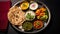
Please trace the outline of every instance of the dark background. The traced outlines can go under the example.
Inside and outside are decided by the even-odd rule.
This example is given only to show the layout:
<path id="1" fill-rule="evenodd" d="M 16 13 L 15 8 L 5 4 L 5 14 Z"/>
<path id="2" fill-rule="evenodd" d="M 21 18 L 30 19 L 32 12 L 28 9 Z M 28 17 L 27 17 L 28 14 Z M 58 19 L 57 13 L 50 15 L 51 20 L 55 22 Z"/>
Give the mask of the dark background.
<path id="1" fill-rule="evenodd" d="M 60 15 L 59 12 L 60 14 L 60 7 L 59 9 L 60 5 L 59 1 L 60 2 L 59 0 L 58 0 L 38 0 L 41 1 L 47 5 L 51 12 L 51 20 L 48 26 L 42 31 L 38 33 L 36 33 L 34 34 L 39 34 L 39 33 L 42 34 L 55 34 L 53 33 L 57 34 L 60 33 L 60 25 L 59 21 L 60 17 L 59 19 Z M 6 34 L 17 34 L 20 32 L 18 32 L 15 30 L 9 25 L 8 30 L 7 28 Z M 20 34 L 24 34 L 22 33 L 20 33 Z"/>

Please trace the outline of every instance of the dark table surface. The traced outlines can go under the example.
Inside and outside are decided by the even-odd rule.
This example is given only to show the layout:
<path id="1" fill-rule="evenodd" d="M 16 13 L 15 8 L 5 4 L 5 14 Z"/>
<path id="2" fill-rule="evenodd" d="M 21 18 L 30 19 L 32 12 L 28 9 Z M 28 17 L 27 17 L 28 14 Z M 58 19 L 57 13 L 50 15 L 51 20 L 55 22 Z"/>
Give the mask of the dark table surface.
<path id="1" fill-rule="evenodd" d="M 47 5 L 51 12 L 51 20 L 49 24 L 43 31 L 39 32 L 39 33 L 44 34 L 50 34 L 59 33 L 60 31 L 60 26 L 58 18 L 59 19 L 58 15 L 59 17 L 59 8 L 58 10 L 59 6 L 59 0 L 38 0 L 41 1 Z M 20 34 L 18 33 L 23 34 L 23 33 L 18 32 L 11 27 L 11 25 L 9 25 L 8 29 L 7 34 Z M 12 6 L 18 1 L 12 0 Z M 20 1 L 21 0 L 19 0 L 19 1 Z M 37 33 L 37 34 L 38 34 L 38 33 Z"/>

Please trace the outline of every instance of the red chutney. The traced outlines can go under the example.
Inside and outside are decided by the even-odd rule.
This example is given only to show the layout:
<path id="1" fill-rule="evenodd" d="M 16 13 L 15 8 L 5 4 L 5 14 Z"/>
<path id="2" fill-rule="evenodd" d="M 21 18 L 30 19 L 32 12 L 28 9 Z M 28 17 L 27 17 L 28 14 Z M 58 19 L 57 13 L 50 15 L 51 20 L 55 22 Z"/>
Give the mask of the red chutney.
<path id="1" fill-rule="evenodd" d="M 35 29 L 39 29 L 43 27 L 43 22 L 39 20 L 35 21 L 34 20 L 33 26 L 34 24 Z"/>

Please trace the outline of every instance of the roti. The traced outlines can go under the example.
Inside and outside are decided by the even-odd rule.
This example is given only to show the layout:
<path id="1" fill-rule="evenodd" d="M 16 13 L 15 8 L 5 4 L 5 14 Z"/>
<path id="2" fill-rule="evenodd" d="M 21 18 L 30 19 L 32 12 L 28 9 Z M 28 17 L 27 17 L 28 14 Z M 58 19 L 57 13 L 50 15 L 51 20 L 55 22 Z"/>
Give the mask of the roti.
<path id="1" fill-rule="evenodd" d="M 22 25 L 22 24 L 25 20 L 25 13 L 18 7 L 17 6 L 10 8 L 10 9 L 8 13 L 8 18 L 10 22 L 14 25 Z"/>

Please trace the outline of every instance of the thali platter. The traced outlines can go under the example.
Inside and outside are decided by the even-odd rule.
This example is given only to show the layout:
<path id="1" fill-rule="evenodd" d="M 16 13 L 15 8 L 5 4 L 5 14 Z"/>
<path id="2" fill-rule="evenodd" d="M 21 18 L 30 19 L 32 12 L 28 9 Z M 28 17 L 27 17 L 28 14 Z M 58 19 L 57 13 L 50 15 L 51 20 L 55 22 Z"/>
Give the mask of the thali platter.
<path id="1" fill-rule="evenodd" d="M 51 18 L 51 14 L 49 9 L 48 8 L 43 2 L 37 1 L 31 1 L 21 0 L 23 1 L 19 1 L 10 8 L 8 14 L 8 19 L 11 24 L 17 31 L 25 33 L 36 33 L 41 31 L 47 27 L 49 23 Z"/>

